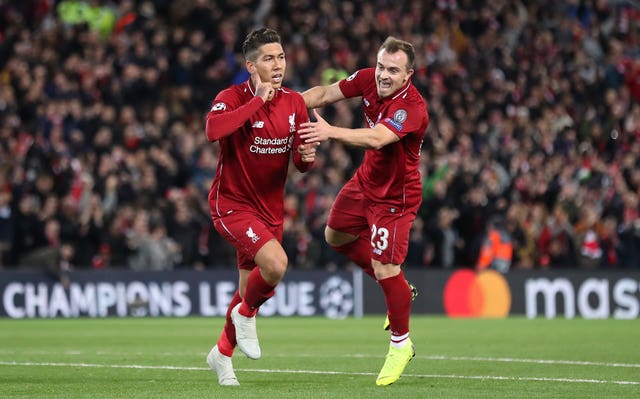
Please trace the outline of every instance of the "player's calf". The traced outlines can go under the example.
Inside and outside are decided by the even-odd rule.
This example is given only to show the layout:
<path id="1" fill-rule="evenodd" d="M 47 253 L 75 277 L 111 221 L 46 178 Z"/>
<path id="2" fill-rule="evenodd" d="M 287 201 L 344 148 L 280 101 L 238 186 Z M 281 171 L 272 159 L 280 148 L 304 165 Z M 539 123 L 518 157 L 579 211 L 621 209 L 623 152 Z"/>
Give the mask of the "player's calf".
<path id="1" fill-rule="evenodd" d="M 411 283 L 407 280 L 407 284 L 408 284 L 411 290 L 412 295 L 411 299 L 413 302 L 418 295 L 418 291 L 416 287 Z M 387 315 L 385 320 L 383 324 L 383 330 L 389 330 L 390 328 L 390 321 L 388 315 Z"/>

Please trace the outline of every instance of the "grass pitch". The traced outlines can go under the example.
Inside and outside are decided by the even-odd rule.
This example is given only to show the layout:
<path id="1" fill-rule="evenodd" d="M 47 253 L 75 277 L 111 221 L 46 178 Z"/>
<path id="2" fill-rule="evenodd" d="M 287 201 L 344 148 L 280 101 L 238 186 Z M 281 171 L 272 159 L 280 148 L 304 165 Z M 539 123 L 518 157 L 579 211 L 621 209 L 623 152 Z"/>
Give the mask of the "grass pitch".
<path id="1" fill-rule="evenodd" d="M 388 333 L 381 329 L 383 316 L 358 319 L 332 320 L 321 318 L 257 318 L 263 356 L 259 361 L 249 360 L 238 349 L 233 360 L 241 387 L 220 387 L 205 362 L 205 356 L 217 339 L 223 323 L 223 318 L 192 318 L 0 320 L 0 398 L 258 398 L 311 398 L 412 398 L 640 398 L 640 320 L 556 320 L 512 318 L 501 320 L 455 319 L 413 316 L 411 336 L 418 353 L 398 382 L 388 387 L 375 387 L 375 378 L 384 360 L 388 344 Z"/>

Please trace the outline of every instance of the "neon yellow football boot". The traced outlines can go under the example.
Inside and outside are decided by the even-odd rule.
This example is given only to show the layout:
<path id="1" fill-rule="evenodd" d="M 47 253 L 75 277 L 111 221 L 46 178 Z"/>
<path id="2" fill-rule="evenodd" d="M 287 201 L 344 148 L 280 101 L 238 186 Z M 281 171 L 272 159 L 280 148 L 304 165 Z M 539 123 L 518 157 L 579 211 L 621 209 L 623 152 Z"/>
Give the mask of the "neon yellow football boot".
<path id="1" fill-rule="evenodd" d="M 387 386 L 397 381 L 400 377 L 409 361 L 415 356 L 415 350 L 413 344 L 409 338 L 406 343 L 402 348 L 398 349 L 391 345 L 389 347 L 385 362 L 376 380 L 376 386 Z"/>
<path id="2" fill-rule="evenodd" d="M 408 281 L 407 282 L 412 292 L 412 296 L 411 300 L 414 301 L 418 294 L 418 291 L 416 287 Z M 383 330 L 389 330 L 390 328 L 390 323 L 388 315 L 387 315 L 385 320 L 383 324 Z"/>

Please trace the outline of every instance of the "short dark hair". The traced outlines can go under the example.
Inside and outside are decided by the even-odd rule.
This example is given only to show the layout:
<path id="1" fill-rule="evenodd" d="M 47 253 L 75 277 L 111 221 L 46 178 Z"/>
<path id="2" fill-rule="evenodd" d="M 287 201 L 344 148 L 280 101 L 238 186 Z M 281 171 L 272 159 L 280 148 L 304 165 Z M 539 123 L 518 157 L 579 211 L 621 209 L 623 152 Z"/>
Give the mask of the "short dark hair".
<path id="1" fill-rule="evenodd" d="M 257 50 L 263 45 L 271 43 L 282 43 L 279 34 L 274 30 L 267 28 L 260 28 L 250 32 L 246 37 L 243 43 L 242 48 L 243 54 L 246 60 L 250 60 L 255 61 Z"/>
<path id="2" fill-rule="evenodd" d="M 392 36 L 389 36 L 383 43 L 379 49 L 378 53 L 383 49 L 392 54 L 398 51 L 404 51 L 408 57 L 407 70 L 413 69 L 415 60 L 415 53 L 413 45 L 410 43 Z"/>

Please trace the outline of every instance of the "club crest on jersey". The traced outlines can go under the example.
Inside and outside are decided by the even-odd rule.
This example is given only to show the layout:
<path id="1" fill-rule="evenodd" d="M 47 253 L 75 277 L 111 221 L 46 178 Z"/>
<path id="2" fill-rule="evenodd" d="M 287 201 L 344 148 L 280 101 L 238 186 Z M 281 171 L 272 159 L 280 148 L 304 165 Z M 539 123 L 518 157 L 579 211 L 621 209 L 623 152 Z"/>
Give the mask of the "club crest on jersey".
<path id="1" fill-rule="evenodd" d="M 253 230 L 250 226 L 246 232 L 246 235 L 251 239 L 252 243 L 256 243 L 260 238 Z"/>
<path id="2" fill-rule="evenodd" d="M 221 111 L 226 109 L 226 104 L 222 102 L 218 102 L 212 106 L 211 111 Z"/>
<path id="3" fill-rule="evenodd" d="M 296 131 L 295 122 L 295 112 L 290 115 L 289 115 L 288 119 L 290 127 L 290 128 L 289 132 L 291 133 Z"/>

